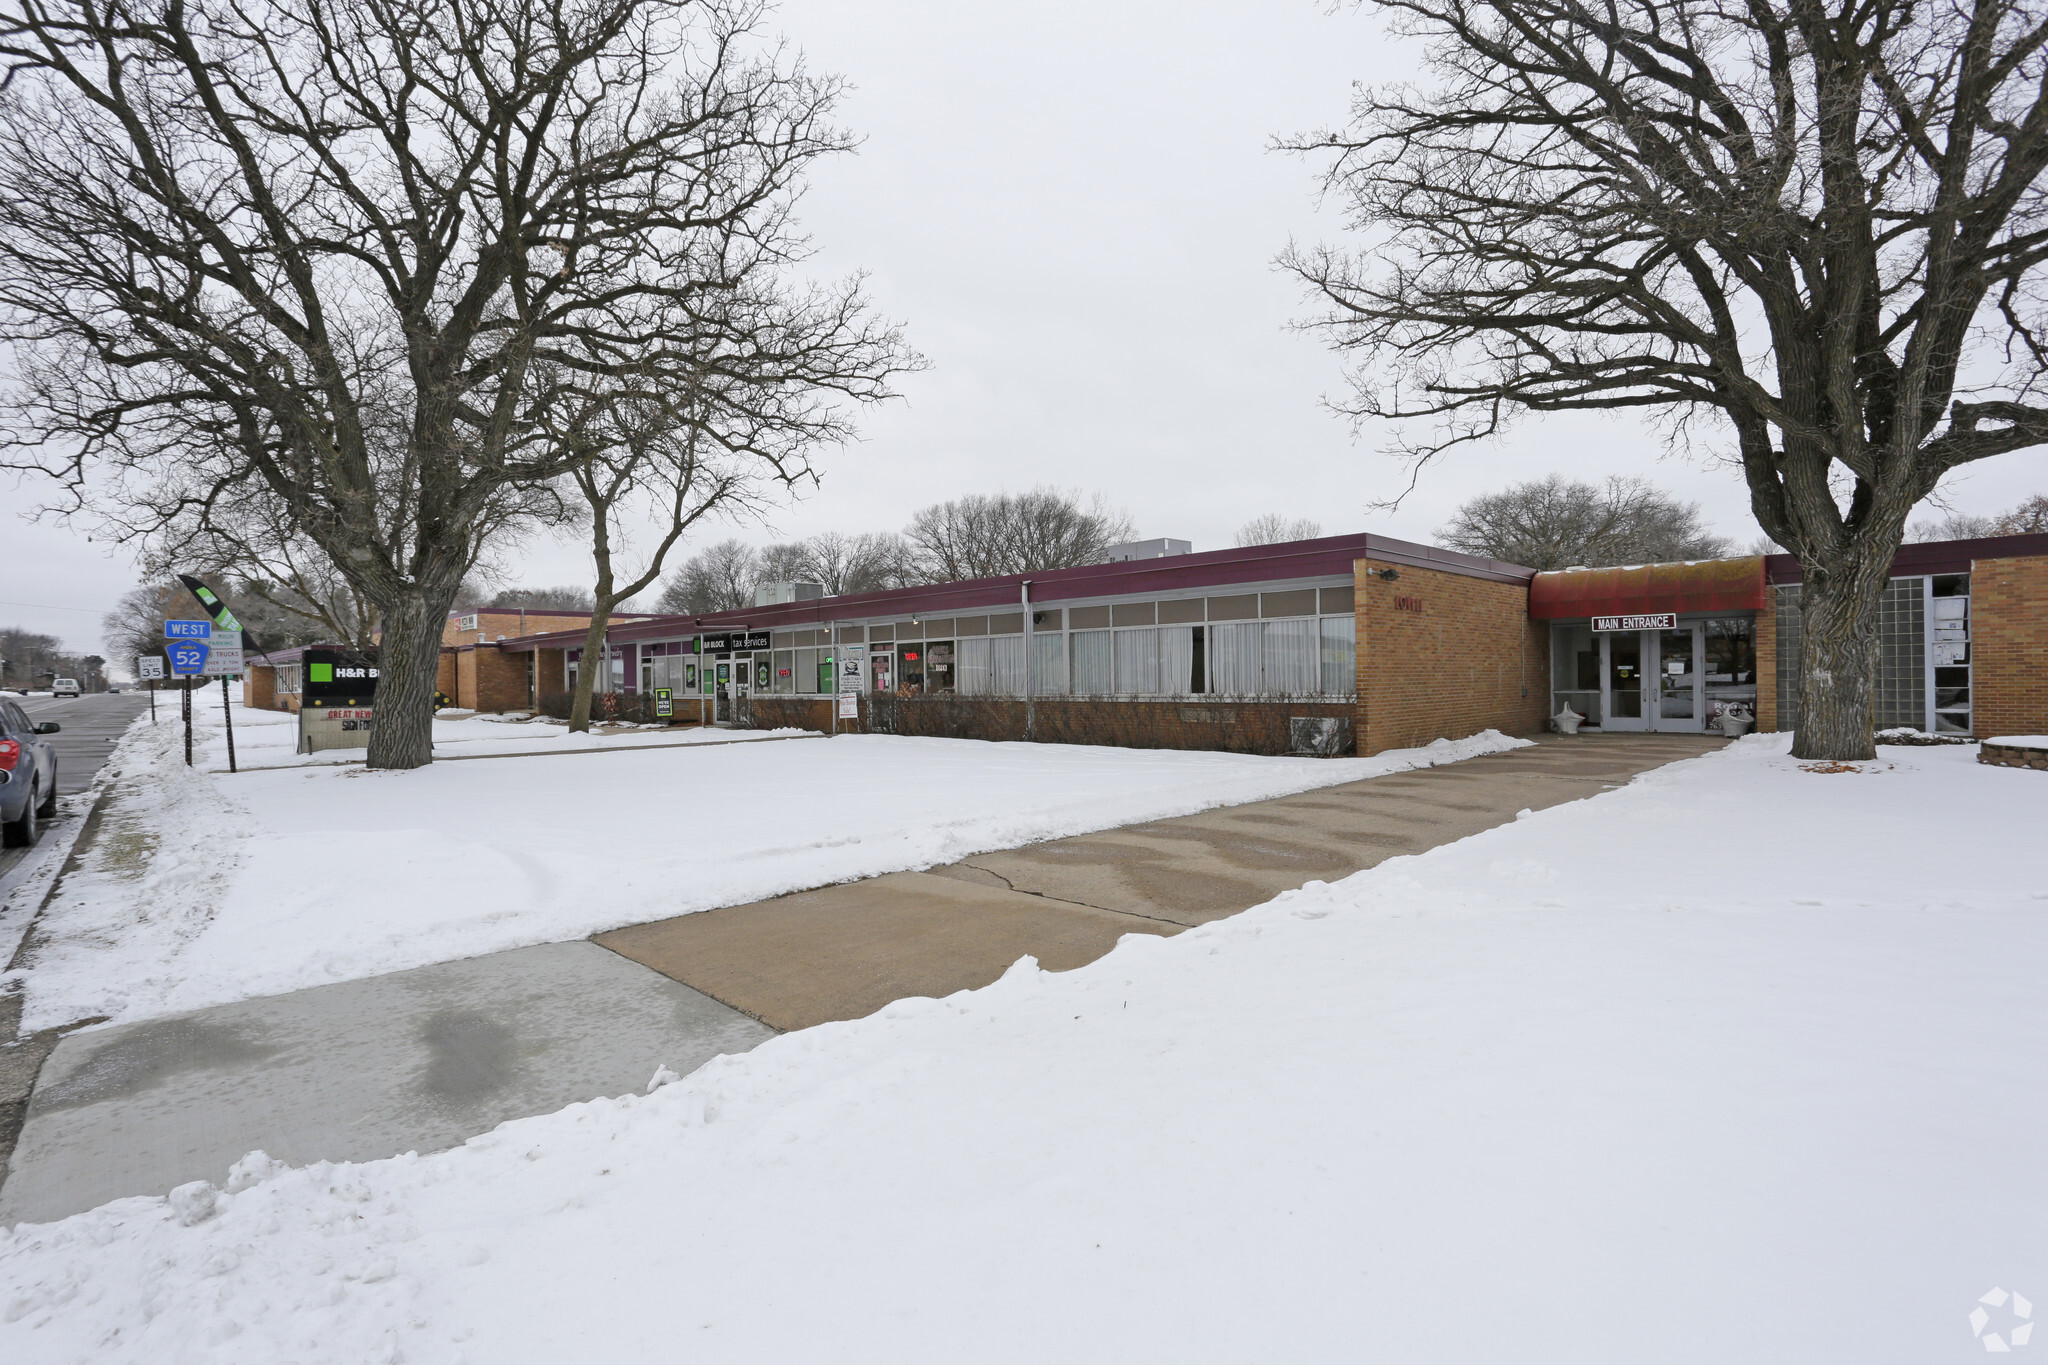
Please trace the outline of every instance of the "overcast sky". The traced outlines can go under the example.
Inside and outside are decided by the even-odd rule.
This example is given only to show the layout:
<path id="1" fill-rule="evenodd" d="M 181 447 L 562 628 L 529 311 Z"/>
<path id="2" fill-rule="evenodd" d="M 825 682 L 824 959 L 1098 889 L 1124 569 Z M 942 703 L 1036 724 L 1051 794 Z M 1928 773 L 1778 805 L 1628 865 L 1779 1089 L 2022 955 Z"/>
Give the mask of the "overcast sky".
<path id="1" fill-rule="evenodd" d="M 1496 447 L 1467 451 L 1427 473 L 1398 514 L 1367 512 L 1406 478 L 1401 466 L 1319 404 L 1342 385 L 1338 362 L 1315 341 L 1286 329 L 1309 305 L 1271 262 L 1290 239 L 1341 239 L 1335 215 L 1316 206 L 1311 166 L 1267 149 L 1274 136 L 1343 120 L 1351 81 L 1395 79 L 1416 68 L 1415 48 L 1387 41 L 1372 14 L 1306 0 L 1114 0 L 995 7 L 923 0 L 786 0 L 772 21 L 821 68 L 854 82 L 842 116 L 866 141 L 818 175 L 803 211 L 825 272 L 869 271 L 872 296 L 932 364 L 905 383 L 906 400 L 866 416 L 861 443 L 828 458 L 822 487 L 744 536 L 762 543 L 822 531 L 899 529 L 916 508 L 949 497 L 1046 483 L 1101 492 L 1133 514 L 1143 535 L 1190 538 L 1198 550 L 1226 547 L 1239 524 L 1263 511 L 1316 519 L 1328 534 L 1369 530 L 1426 541 L 1465 496 L 1557 470 L 1582 478 L 1638 472 L 1703 508 L 1716 527 L 1745 545 L 1758 534 L 1734 471 L 1664 456 L 1658 439 L 1626 419 L 1530 419 Z M 0 617 L 97 649 L 98 615 L 133 581 L 129 563 L 63 528 L 7 520 L 0 533 Z M 2047 483 L 2038 453 L 1989 462 L 1956 482 L 1955 506 L 1977 514 L 2005 510 Z M 572 544 L 528 546 L 514 580 L 531 585 L 588 582 L 587 555 Z M 26 485 L 0 493 L 18 510 L 40 492 Z M 735 533 L 717 526 L 696 543 Z"/>

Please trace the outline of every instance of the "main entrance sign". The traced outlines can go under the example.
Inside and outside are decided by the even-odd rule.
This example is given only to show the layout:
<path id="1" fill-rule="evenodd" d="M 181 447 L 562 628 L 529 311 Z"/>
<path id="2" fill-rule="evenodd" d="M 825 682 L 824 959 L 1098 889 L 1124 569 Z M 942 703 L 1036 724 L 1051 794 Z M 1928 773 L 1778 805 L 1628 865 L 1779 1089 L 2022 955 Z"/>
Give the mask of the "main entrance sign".
<path id="1" fill-rule="evenodd" d="M 1668 630 L 1677 628 L 1677 617 L 1675 613 L 1616 616 L 1597 616 L 1592 618 L 1592 630 L 1596 632 L 1615 632 L 1649 630 Z"/>

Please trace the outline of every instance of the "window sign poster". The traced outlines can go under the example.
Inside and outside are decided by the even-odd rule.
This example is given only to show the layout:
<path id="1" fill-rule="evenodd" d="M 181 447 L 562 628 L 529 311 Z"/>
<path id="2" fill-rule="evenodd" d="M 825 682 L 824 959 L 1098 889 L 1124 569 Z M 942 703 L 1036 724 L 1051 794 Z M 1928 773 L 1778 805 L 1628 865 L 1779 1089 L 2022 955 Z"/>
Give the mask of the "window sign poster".
<path id="1" fill-rule="evenodd" d="M 693 660 L 685 663 L 685 686 L 684 690 L 688 691 L 696 689 L 698 678 L 698 670 L 697 665 Z"/>
<path id="2" fill-rule="evenodd" d="M 859 693 L 864 688 L 864 668 L 862 659 L 856 655 L 842 660 L 839 667 L 839 685 L 838 690 L 842 693 Z"/>
<path id="3" fill-rule="evenodd" d="M 838 698 L 837 715 L 839 719 L 858 719 L 858 692 L 842 692 Z"/>
<path id="4" fill-rule="evenodd" d="M 671 718 L 673 714 L 673 693 L 671 688 L 655 688 L 654 693 L 654 712 L 657 718 Z"/>

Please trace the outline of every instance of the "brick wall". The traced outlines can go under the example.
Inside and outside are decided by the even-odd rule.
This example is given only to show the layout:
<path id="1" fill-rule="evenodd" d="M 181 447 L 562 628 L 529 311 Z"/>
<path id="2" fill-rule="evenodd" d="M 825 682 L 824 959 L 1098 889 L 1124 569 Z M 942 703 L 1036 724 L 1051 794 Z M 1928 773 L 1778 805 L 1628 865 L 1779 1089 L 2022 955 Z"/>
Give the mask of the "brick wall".
<path id="1" fill-rule="evenodd" d="M 437 670 L 436 690 L 451 698 L 459 697 L 459 656 L 456 651 L 444 646 L 439 656 Z"/>
<path id="2" fill-rule="evenodd" d="M 487 647 L 470 651 L 467 657 L 473 659 L 473 689 L 463 704 L 485 712 L 523 711 L 530 707 L 527 670 L 530 655 L 522 653 L 506 653 L 494 648 Z"/>
<path id="3" fill-rule="evenodd" d="M 1035 701 L 1035 742 L 1216 751 L 1273 755 L 1290 753 L 1294 717 L 1349 718 L 1352 708 L 1342 702 L 1260 701 L 1217 701 L 1200 697 L 1136 701 L 1050 696 Z M 882 733 L 1000 741 L 1021 741 L 1026 733 L 1026 703 L 1020 698 L 939 696 L 877 700 L 863 694 L 858 721 L 839 721 L 841 732 Z M 798 727 L 830 732 L 833 727 L 834 707 L 832 697 L 755 696 L 750 705 L 752 728 Z"/>
<path id="4" fill-rule="evenodd" d="M 1516 736 L 1541 729 L 1548 699 L 1547 622 L 1530 621 L 1528 584 L 1499 582 L 1429 569 L 1359 560 L 1354 565 L 1358 703 L 1355 727 L 1358 754 L 1365 756 L 1492 728 Z M 1399 574 L 1391 583 L 1377 576 L 1389 567 Z"/>
<path id="5" fill-rule="evenodd" d="M 275 694 L 275 667 L 261 665 L 251 665 L 245 671 L 243 682 L 244 707 L 272 710 L 278 709 Z"/>
<path id="6" fill-rule="evenodd" d="M 2048 733 L 2048 556 L 1974 561 L 1971 582 L 1971 648 L 1974 730 L 1980 738 Z"/>

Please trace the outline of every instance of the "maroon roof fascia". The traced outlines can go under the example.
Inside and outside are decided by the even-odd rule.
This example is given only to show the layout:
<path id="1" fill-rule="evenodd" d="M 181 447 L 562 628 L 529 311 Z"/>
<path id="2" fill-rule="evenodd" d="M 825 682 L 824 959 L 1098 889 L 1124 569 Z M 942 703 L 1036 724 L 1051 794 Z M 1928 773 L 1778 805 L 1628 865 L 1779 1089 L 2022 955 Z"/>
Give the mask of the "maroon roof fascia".
<path id="1" fill-rule="evenodd" d="M 671 638 L 743 627 L 754 629 L 793 628 L 897 614 L 934 614 L 1021 606 L 1021 585 L 1029 580 L 1033 606 L 1083 599 L 1353 574 L 1355 560 L 1368 559 L 1509 583 L 1527 583 L 1536 572 L 1526 567 L 1370 534 L 1356 534 L 1300 541 L 823 598 L 694 616 L 685 614 L 657 616 L 606 633 L 609 641 L 628 642 Z M 498 642 L 501 649 L 519 652 L 541 648 L 581 647 L 583 631 L 562 631 Z"/>
<path id="2" fill-rule="evenodd" d="M 2048 556 L 2048 532 L 1962 540 L 1909 543 L 1901 546 L 1895 555 L 1889 574 L 1895 577 L 1969 572 L 1976 560 Z M 1777 554 L 1765 558 L 1766 580 L 1773 585 L 1803 583 L 1803 569 L 1795 555 Z"/>

